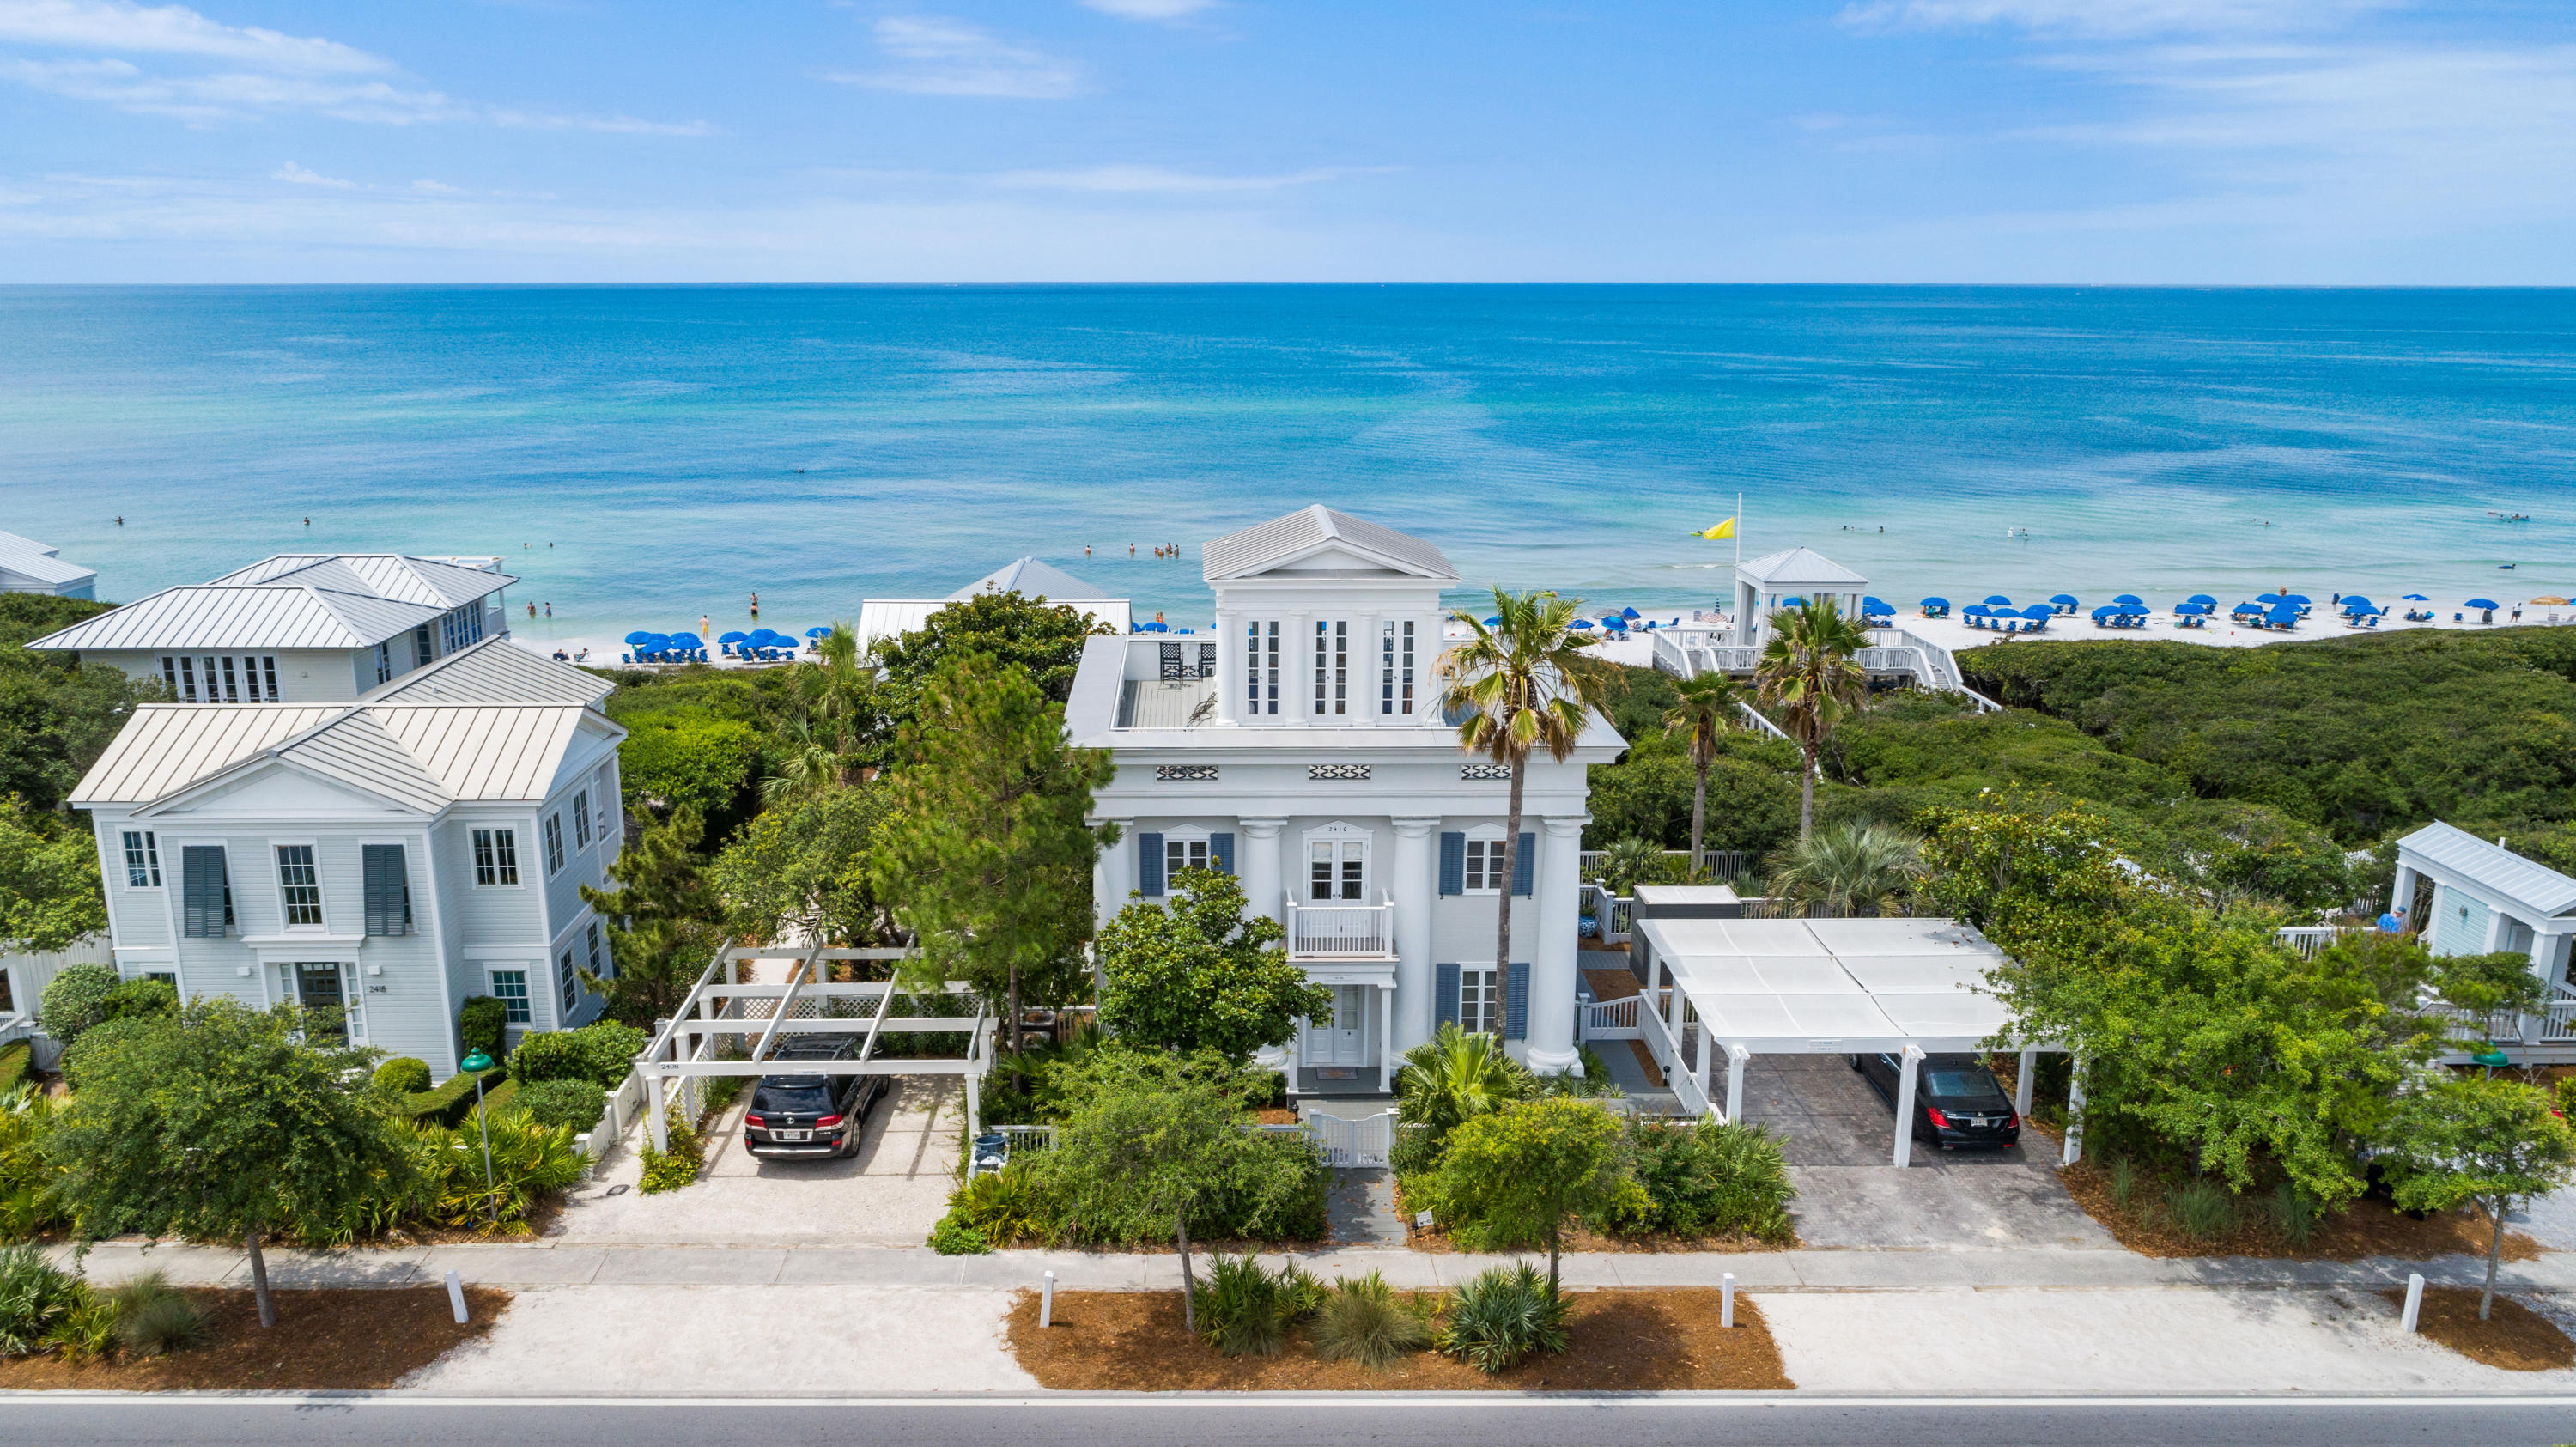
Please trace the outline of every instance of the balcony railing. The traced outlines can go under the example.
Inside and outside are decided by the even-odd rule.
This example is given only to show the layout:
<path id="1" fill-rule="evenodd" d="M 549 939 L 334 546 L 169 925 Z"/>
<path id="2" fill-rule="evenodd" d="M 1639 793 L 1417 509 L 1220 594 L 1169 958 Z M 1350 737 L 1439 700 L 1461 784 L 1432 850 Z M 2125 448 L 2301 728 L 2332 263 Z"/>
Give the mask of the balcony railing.
<path id="1" fill-rule="evenodd" d="M 1287 900 L 1285 925 L 1288 956 L 1292 959 L 1392 959 L 1396 955 L 1393 928 L 1394 907 L 1390 899 L 1377 904 L 1300 902 L 1292 897 Z"/>

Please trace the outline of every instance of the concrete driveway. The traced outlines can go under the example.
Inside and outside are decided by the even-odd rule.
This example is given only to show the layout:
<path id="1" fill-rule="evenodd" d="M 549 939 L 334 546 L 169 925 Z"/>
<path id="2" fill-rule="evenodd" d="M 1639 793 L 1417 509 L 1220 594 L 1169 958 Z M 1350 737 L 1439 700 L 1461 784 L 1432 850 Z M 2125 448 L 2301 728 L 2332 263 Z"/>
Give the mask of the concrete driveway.
<path id="1" fill-rule="evenodd" d="M 1892 1166 L 1895 1114 L 1841 1055 L 1756 1057 L 1746 1068 L 1744 1120 L 1779 1132 L 1800 1198 L 1791 1206 L 1802 1242 L 1821 1247 L 2042 1247 L 2119 1249 L 2109 1234 L 2091 1220 L 2059 1184 L 2045 1137 L 2026 1135 L 2027 1145 L 2000 1152 L 1945 1152 L 1918 1141 L 1905 1171 Z"/>
<path id="2" fill-rule="evenodd" d="M 604 1173 L 576 1188 L 548 1237 L 567 1243 L 920 1246 L 942 1214 L 956 1181 L 963 1116 L 962 1093 L 953 1080 L 896 1078 L 890 1095 L 870 1111 L 860 1155 L 848 1160 L 756 1159 L 742 1149 L 740 1123 L 749 1088 L 706 1137 L 706 1166 L 696 1184 L 648 1197 L 634 1189 L 640 1175 L 640 1152 L 632 1134 Z"/>

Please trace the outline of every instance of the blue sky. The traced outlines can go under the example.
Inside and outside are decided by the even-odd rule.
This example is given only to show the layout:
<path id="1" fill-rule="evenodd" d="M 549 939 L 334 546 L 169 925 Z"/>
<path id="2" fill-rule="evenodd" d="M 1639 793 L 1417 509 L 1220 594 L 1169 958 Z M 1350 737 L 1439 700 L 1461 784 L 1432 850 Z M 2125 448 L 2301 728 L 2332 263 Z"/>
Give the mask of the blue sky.
<path id="1" fill-rule="evenodd" d="M 1229 0 L 766 0 L 757 4 L 628 0 L 207 0 L 163 7 L 116 0 L 0 0 L 0 281 L 1545 280 L 2571 284 L 2576 269 L 2576 5 L 2382 0 L 1714 0 L 1530 6 Z"/>

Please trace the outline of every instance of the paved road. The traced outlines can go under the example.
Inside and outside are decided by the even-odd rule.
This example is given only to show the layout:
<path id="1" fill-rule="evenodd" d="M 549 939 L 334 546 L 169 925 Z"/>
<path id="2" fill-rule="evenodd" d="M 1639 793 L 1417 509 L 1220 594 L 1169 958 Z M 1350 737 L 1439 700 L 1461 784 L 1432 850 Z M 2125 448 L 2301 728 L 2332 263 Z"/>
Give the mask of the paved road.
<path id="1" fill-rule="evenodd" d="M 939 1447 L 978 1443 L 1115 1444 L 1451 1444 L 1469 1440 L 1483 1447 L 1745 1443 L 1839 1447 L 1923 1447 L 1926 1443 L 1973 1442 L 1985 1447 L 2166 1443 L 2339 1447 L 2476 1442 L 2481 1447 L 2543 1447 L 2576 1439 L 2576 1399 L 2038 1400 L 2015 1402 L 1659 1398 L 1385 1397 L 1339 1394 L 1326 1398 L 1220 1398 L 876 1399 L 833 1402 L 445 1402 L 306 1398 L 76 1401 L 19 1397 L 3 1407 L 12 1441 L 91 1444 L 191 1442 L 196 1447 L 299 1447 L 303 1444 L 505 1442 L 517 1447 L 612 1443 L 619 1447 L 781 1447 L 859 1441 Z"/>

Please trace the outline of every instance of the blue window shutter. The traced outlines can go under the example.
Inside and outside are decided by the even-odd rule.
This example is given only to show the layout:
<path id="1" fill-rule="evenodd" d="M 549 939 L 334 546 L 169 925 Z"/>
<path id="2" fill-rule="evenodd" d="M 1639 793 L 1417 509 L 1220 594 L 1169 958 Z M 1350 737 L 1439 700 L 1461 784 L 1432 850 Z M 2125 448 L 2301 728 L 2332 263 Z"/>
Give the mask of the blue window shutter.
<path id="1" fill-rule="evenodd" d="M 1515 962 L 1510 965 L 1504 1036 L 1506 1040 L 1526 1040 L 1527 1034 L 1530 965 L 1526 962 Z"/>
<path id="2" fill-rule="evenodd" d="M 225 935 L 227 878 L 222 846 L 185 846 L 182 850 L 184 935 L 199 938 L 220 938 Z"/>
<path id="3" fill-rule="evenodd" d="M 1454 963 L 1436 964 L 1435 981 L 1435 1024 L 1458 1025 L 1460 1016 L 1460 966 Z"/>
<path id="4" fill-rule="evenodd" d="M 1461 895 L 1464 891 L 1465 836 L 1463 832 L 1444 832 L 1440 837 L 1440 862 L 1439 893 L 1444 896 Z M 1455 992 L 1453 987 L 1450 993 L 1453 1015 Z"/>
<path id="5" fill-rule="evenodd" d="M 1165 892 L 1164 872 L 1165 858 L 1164 836 L 1159 833 L 1138 833 L 1137 838 L 1139 851 L 1138 890 L 1146 897 L 1162 897 Z"/>
<path id="6" fill-rule="evenodd" d="M 1533 895 L 1536 857 L 1536 834 L 1523 832 L 1518 837 L 1514 853 L 1514 894 L 1525 897 Z"/>
<path id="7" fill-rule="evenodd" d="M 1210 855 L 1213 867 L 1218 872 L 1233 876 L 1236 872 L 1235 857 L 1235 836 L 1231 833 L 1215 833 L 1210 836 Z"/>

